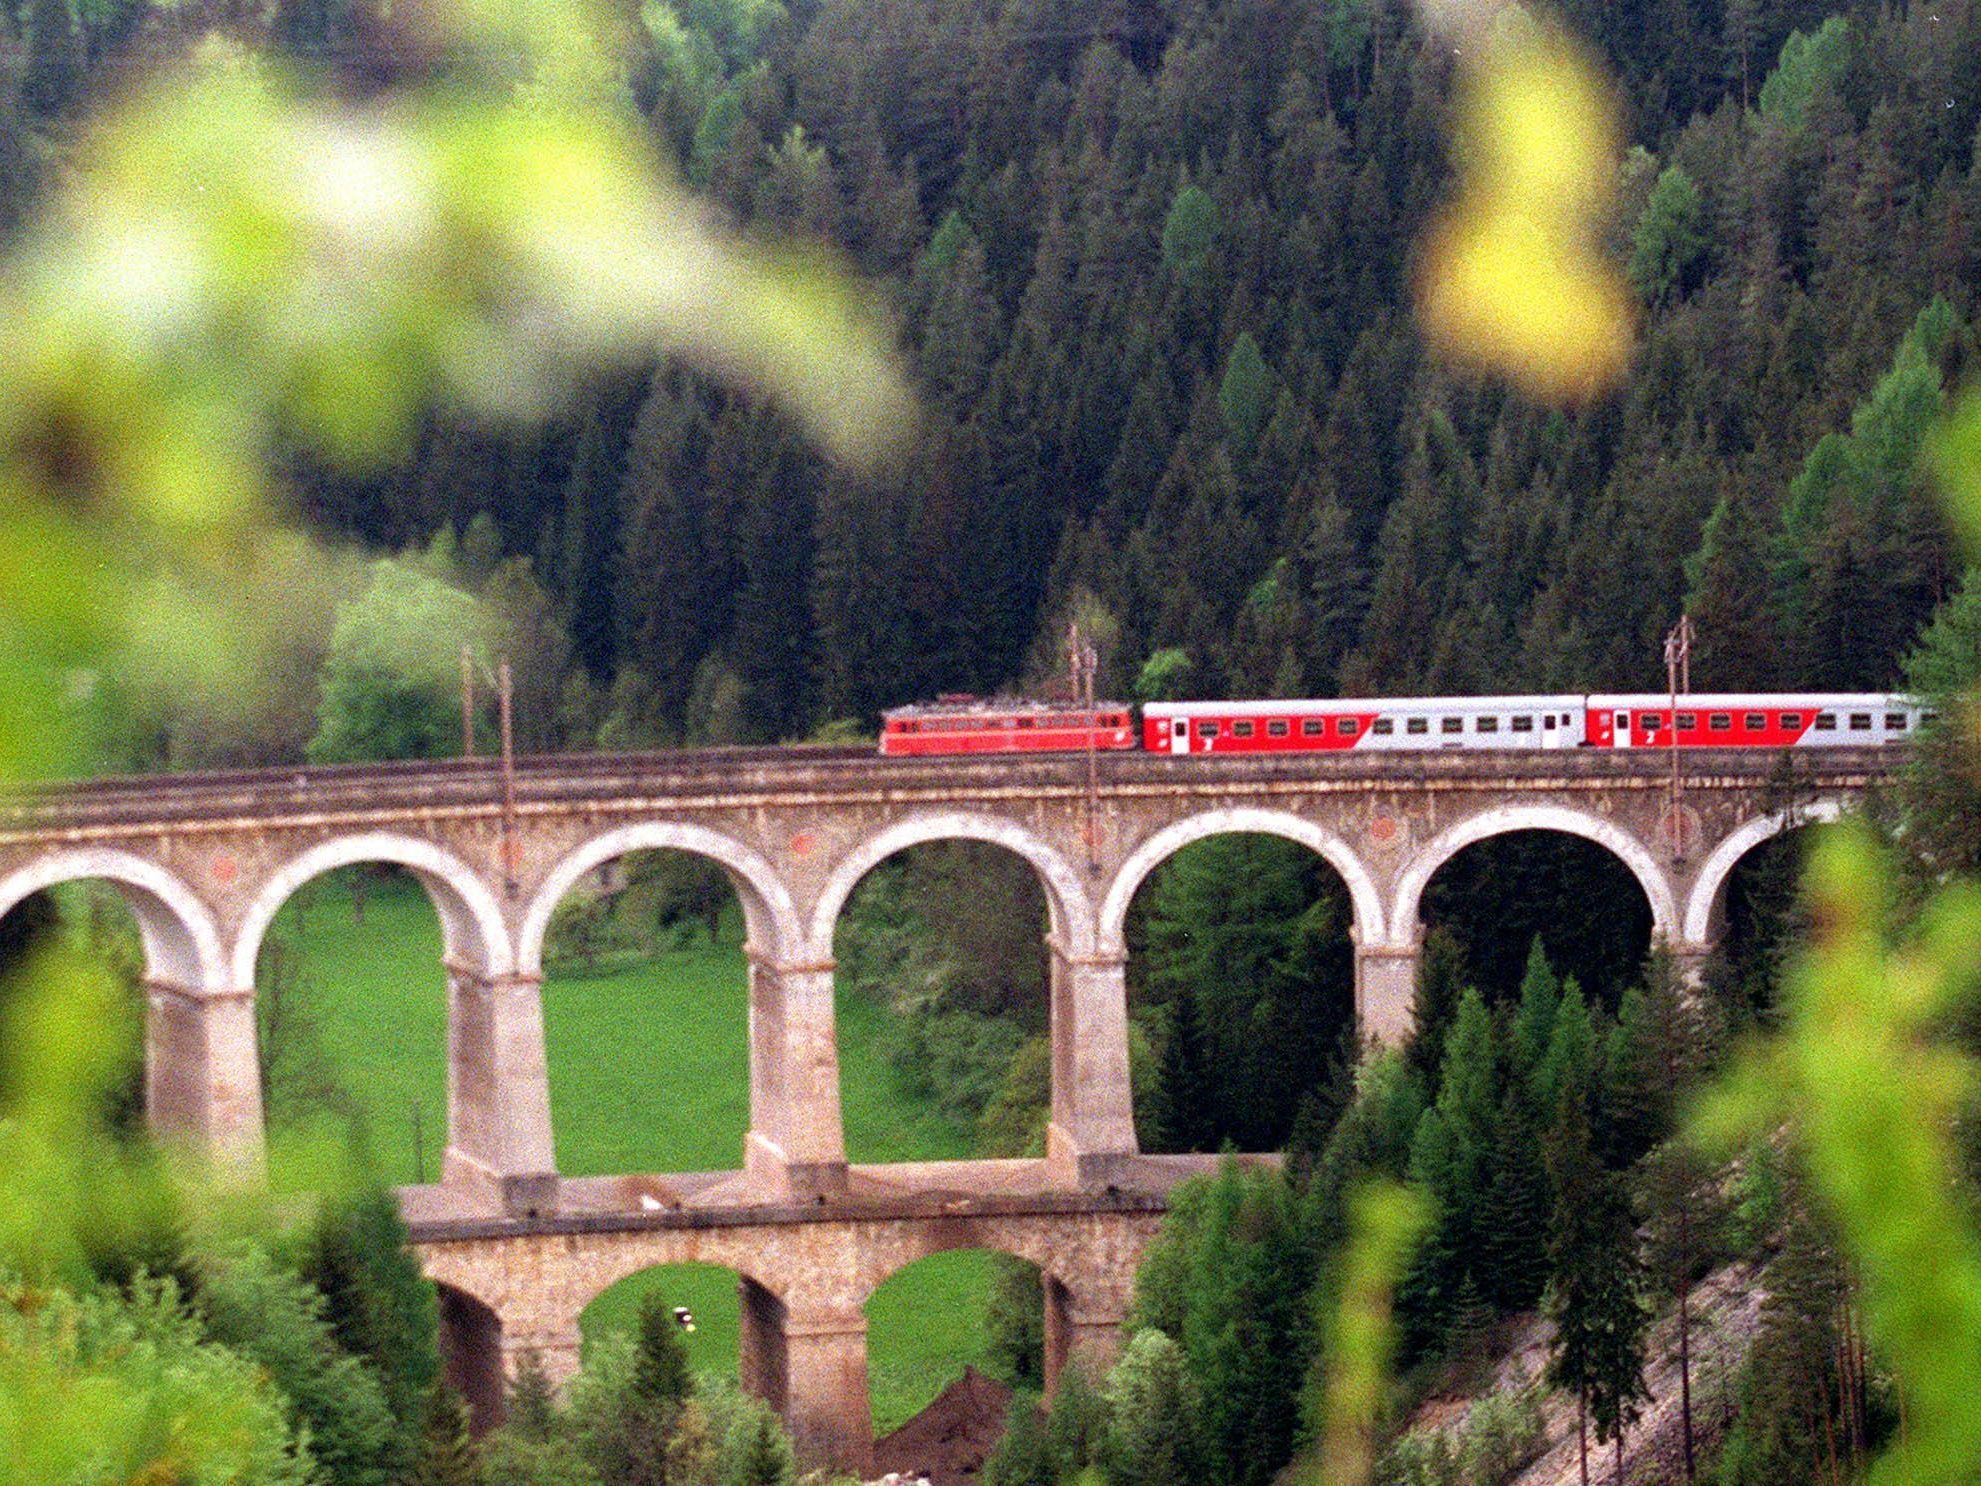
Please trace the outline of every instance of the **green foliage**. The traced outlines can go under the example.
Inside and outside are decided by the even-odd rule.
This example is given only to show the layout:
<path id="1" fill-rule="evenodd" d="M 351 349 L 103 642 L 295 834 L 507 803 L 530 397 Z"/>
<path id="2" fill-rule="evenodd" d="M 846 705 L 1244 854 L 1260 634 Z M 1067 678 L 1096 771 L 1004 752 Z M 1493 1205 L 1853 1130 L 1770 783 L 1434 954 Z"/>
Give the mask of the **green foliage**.
<path id="1" fill-rule="evenodd" d="M 1178 700 L 1186 696 L 1192 688 L 1193 664 L 1187 651 L 1172 647 L 1153 652 L 1143 664 L 1133 685 L 1136 700 L 1145 702 Z"/>
<path id="2" fill-rule="evenodd" d="M 1503 1486 L 1537 1455 L 1545 1437 L 1539 1398 L 1532 1390 L 1515 1394 L 1493 1393 L 1474 1402 L 1459 1425 L 1451 1428 L 1413 1430 L 1392 1444 L 1378 1464 L 1374 1479 L 1378 1486 Z"/>
<path id="3" fill-rule="evenodd" d="M 458 1394 L 444 1384 L 437 1384 L 429 1393 L 421 1444 L 406 1479 L 409 1486 L 484 1486 L 478 1452 L 471 1437 L 468 1407 Z"/>
<path id="4" fill-rule="evenodd" d="M 1784 43 L 1775 69 L 1763 84 L 1757 99 L 1761 117 L 1795 129 L 1804 123 L 1811 106 L 1823 91 L 1836 87 L 1850 58 L 1853 41 L 1849 19 L 1837 14 L 1825 20 L 1814 33 L 1792 32 Z"/>
<path id="5" fill-rule="evenodd" d="M 1211 1480 L 1250 1483 L 1267 1480 L 1291 1455 L 1296 1431 L 1299 1395 L 1314 1341 L 1304 1302 L 1314 1274 L 1314 1256 L 1287 1186 L 1278 1176 L 1225 1163 L 1215 1177 L 1186 1184 L 1173 1194 L 1170 1214 L 1138 1273 L 1131 1325 L 1138 1331 L 1152 1329 L 1176 1338 L 1203 1393 L 1200 1435 Z"/>
<path id="6" fill-rule="evenodd" d="M 460 704 L 461 650 L 467 646 L 481 668 L 488 667 L 492 625 L 472 596 L 403 562 L 387 559 L 374 563 L 365 595 L 340 607 L 323 673 L 318 732 L 308 747 L 311 761 L 328 763 L 373 759 L 449 757 L 460 753 Z"/>
<path id="7" fill-rule="evenodd" d="M 768 1408 L 738 1410 L 723 1435 L 717 1479 L 721 1486 L 789 1486 L 797 1474 L 792 1444 L 780 1421 Z"/>
<path id="8" fill-rule="evenodd" d="M 409 1447 L 421 1425 L 426 1394 L 439 1377 L 436 1294 L 409 1248 L 409 1236 L 393 1190 L 373 1181 L 356 1187 L 327 1204 L 301 1238 L 297 1263 L 302 1276 L 324 1296 L 324 1315 L 342 1351 L 371 1365 L 398 1425 L 402 1446 Z"/>
<path id="9" fill-rule="evenodd" d="M 629 1393 L 643 1404 L 663 1409 L 677 1407 L 688 1398 L 693 1386 L 680 1327 L 673 1315 L 673 1307 L 660 1295 L 649 1295 L 640 1309 L 636 1335 L 633 1373 L 629 1381 Z"/>
<path id="10" fill-rule="evenodd" d="M 342 1351 L 325 1316 L 323 1295 L 301 1277 L 277 1267 L 261 1249 L 242 1244 L 201 1261 L 195 1305 L 207 1335 L 264 1368 L 295 1412 L 298 1429 L 307 1431 L 315 1456 L 332 1479 L 356 1486 L 389 1486 L 413 1452 L 388 1406 L 379 1375 L 364 1362 Z"/>
<path id="11" fill-rule="evenodd" d="M 1233 344 L 1218 394 L 1227 443 L 1235 464 L 1242 468 L 1249 466 L 1273 406 L 1275 379 L 1250 332 L 1242 332 Z"/>
<path id="12" fill-rule="evenodd" d="M 1205 1479 L 1208 1460 L 1200 1432 L 1198 1391 L 1178 1345 L 1160 1329 L 1145 1326 L 1134 1334 L 1107 1379 L 1103 1393 L 1110 1417 L 1103 1453 L 1107 1480 L 1115 1486 L 1166 1486 L 1170 1483 Z"/>
<path id="13" fill-rule="evenodd" d="M 1654 303 L 1684 293 L 1711 244 L 1704 227 L 1702 199 L 1690 175 L 1679 165 L 1669 166 L 1661 173 L 1635 227 L 1627 273 L 1640 294 Z"/>
<path id="14" fill-rule="evenodd" d="M 1082 1474 L 1104 1463 L 1113 1416 L 1106 1396 L 1089 1379 L 1087 1361 L 1076 1355 L 1059 1377 L 1047 1425 L 1048 1446 L 1060 1481 L 1079 1478 Z"/>
<path id="15" fill-rule="evenodd" d="M 1162 231 L 1162 259 L 1166 267 L 1178 273 L 1193 273 L 1202 269 L 1216 243 L 1220 227 L 1218 207 L 1208 193 L 1194 185 L 1186 185 L 1173 197 Z"/>
<path id="16" fill-rule="evenodd" d="M 1005 1431 L 983 1466 L 984 1486 L 1058 1486 L 1059 1467 L 1049 1442 L 1046 1423 L 1037 1396 L 1030 1393 L 1016 1393 L 1012 1399 Z"/>
<path id="17" fill-rule="evenodd" d="M 0 1379 L 9 1410 L 9 1425 L 0 1446 L 0 1476 L 22 1483 L 80 1479 L 144 1480 L 165 1459 L 198 1466 L 203 1479 L 238 1481 L 247 1486 L 329 1486 L 308 1444 L 291 1430 L 289 1404 L 268 1372 L 245 1356 L 207 1341 L 170 1282 L 144 1280 L 123 1293 L 88 1286 L 79 1290 L 12 1280 L 0 1287 L 0 1346 L 8 1358 Z"/>

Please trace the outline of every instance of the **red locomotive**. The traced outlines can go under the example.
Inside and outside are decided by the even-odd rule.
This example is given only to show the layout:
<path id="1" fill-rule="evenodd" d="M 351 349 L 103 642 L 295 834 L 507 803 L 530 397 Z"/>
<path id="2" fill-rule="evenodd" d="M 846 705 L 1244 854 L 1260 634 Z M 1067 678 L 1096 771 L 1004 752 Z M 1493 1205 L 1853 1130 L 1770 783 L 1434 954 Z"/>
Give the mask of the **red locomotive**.
<path id="1" fill-rule="evenodd" d="M 1170 754 L 1593 748 L 1803 748 L 1900 744 L 1934 714 L 1909 698 L 1887 694 L 1681 694 L 1677 699 L 1657 694 L 1582 694 L 1454 698 L 1193 702 L 1144 705 L 1138 734 L 1132 708 L 1120 703 L 1077 704 L 953 696 L 884 713 L 879 751 L 888 756 L 1133 749 Z"/>

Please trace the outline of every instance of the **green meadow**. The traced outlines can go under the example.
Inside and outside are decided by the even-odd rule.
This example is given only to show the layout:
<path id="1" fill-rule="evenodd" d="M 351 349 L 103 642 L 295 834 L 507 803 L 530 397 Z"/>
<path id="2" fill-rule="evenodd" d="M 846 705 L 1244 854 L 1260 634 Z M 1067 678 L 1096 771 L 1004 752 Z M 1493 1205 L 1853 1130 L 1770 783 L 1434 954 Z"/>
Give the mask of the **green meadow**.
<path id="1" fill-rule="evenodd" d="M 545 1022 L 558 1166 L 567 1175 L 731 1169 L 739 1165 L 748 1115 L 746 978 L 738 946 L 724 942 L 674 950 L 647 962 L 546 979 Z M 298 975 L 327 1059 L 365 1114 L 373 1154 L 394 1183 L 437 1180 L 445 1137 L 445 991 L 438 922 L 422 891 L 408 879 L 390 878 L 365 890 L 361 914 L 345 882 L 327 877 L 307 887 L 284 909 L 271 936 Z M 938 1256 L 906 1269 L 881 1287 L 869 1302 L 869 1364 L 876 1429 L 884 1433 L 918 1411 L 969 1362 L 984 1366 L 990 1257 L 975 1251 Z M 903 1091 L 881 1048 L 886 1011 L 863 999 L 842 997 L 838 1006 L 843 1108 L 850 1157 L 864 1161 L 950 1159 L 969 1155 L 968 1131 Z M 629 1330 L 643 1295 L 655 1290 L 694 1312 L 697 1325 L 687 1344 L 697 1369 L 733 1377 L 737 1366 L 738 1308 L 734 1274 L 712 1266 L 676 1266 L 637 1275 L 603 1293 L 582 1318 L 587 1346 Z"/>

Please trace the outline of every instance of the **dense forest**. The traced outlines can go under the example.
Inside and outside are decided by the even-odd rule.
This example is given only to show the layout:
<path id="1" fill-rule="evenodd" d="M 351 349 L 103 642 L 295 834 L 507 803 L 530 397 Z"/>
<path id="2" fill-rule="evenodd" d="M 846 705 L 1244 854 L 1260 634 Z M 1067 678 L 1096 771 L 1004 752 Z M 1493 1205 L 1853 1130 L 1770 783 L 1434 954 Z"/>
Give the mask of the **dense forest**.
<path id="1" fill-rule="evenodd" d="M 321 527 L 393 548 L 490 515 L 503 553 L 526 556 L 565 616 L 582 674 L 615 710 L 624 737 L 780 739 L 939 690 L 1007 688 L 1052 671 L 1066 615 L 1104 636 L 1107 689 L 1211 696 L 1497 691 L 1637 686 L 1662 680 L 1658 639 L 1684 605 L 1700 624 L 1699 686 L 1881 686 L 1959 568 L 1913 465 L 1927 423 L 1970 355 L 1981 238 L 1981 18 L 1968 3 L 1827 10 L 1813 3 L 1584 4 L 1564 13 L 1620 76 L 1630 139 L 1611 242 L 1644 299 L 1641 341 L 1626 389 L 1573 412 L 1537 408 L 1428 360 L 1409 310 L 1415 243 L 1447 184 L 1448 62 L 1395 2 L 830 0 L 791 8 L 743 0 L 684 7 L 691 30 L 661 26 L 632 84 L 664 149 L 739 223 L 837 245 L 893 306 L 926 416 L 894 475 L 876 481 L 835 472 L 764 406 L 672 370 L 607 388 L 552 429 L 524 434 L 435 421 L 405 468 L 362 486 L 298 477 L 301 507 Z"/>
<path id="2" fill-rule="evenodd" d="M 1572 0 L 1559 14 L 1617 80 L 1625 142 L 1606 242 L 1639 301 L 1634 361 L 1621 389 L 1571 408 L 1540 407 L 1429 355 L 1411 310 L 1419 240 L 1449 186 L 1454 57 L 1393 0 L 647 0 L 620 100 L 715 213 L 752 234 L 812 240 L 872 286 L 919 389 L 919 416 L 879 473 L 835 466 L 766 402 L 670 364 L 592 382 L 546 426 L 490 426 L 435 409 L 403 456 L 358 475 L 290 453 L 284 480 L 302 522 L 376 562 L 325 563 L 283 675 L 251 719 L 218 720 L 195 695 L 112 706 L 104 761 L 148 767 L 452 752 L 459 645 L 513 656 L 528 748 L 856 736 L 884 706 L 942 691 L 1047 685 L 1069 617 L 1102 641 L 1105 687 L 1117 695 L 1313 695 L 1618 687 L 1662 683 L 1659 638 L 1683 609 L 1697 621 L 1700 687 L 1912 686 L 1948 703 L 1981 672 L 1981 601 L 1928 488 L 1926 446 L 1950 388 L 1974 376 L 1981 263 L 1981 10 L 1966 2 L 1845 7 L 1794 0 Z M 1406 1430 L 1415 1402 L 1474 1391 L 1507 1327 L 1538 1307 L 1554 1324 L 1547 1375 L 1618 1455 L 1644 1400 L 1647 1329 L 1722 1261 L 1764 1264 L 1760 1324 L 1683 1474 L 1733 1485 L 1851 1479 L 1901 1427 L 1901 1394 L 1862 1332 L 1858 1275 L 1794 1142 L 1764 1138 L 1711 1162 L 1679 1138 L 1686 1097 L 1780 1018 L 1781 942 L 1798 928 L 1784 857 L 1740 886 L 1726 959 L 1693 996 L 1588 863 L 1509 841 L 1434 882 L 1412 1044 L 1370 1059 L 1350 1042 L 1344 917 L 1333 880 L 1284 843 L 1204 843 L 1155 877 L 1132 918 L 1138 1121 L 1149 1149 L 1285 1148 L 1284 1173 L 1229 1171 L 1184 1193 L 1141 1278 L 1127 1352 L 1107 1377 L 1072 1376 L 1045 1420 L 1022 1404 L 987 1476 L 1004 1486 L 1075 1480 L 1263 1486 L 1325 1430 L 1325 1316 L 1363 1182 L 1404 1178 L 1424 1197 L 1425 1235 L 1397 1286 L 1401 1383 L 1385 1398 L 1386 1482 L 1503 1481 L 1535 1447 L 1534 1398 L 1485 1397 L 1449 1429 Z M 275 1252 L 197 1253 L 175 1211 L 86 1257 L 100 1288 L 44 1318 L 10 1290 L 0 1320 L 162 1353 L 247 1402 L 252 1480 L 789 1482 L 795 1467 L 769 1414 L 691 1379 L 661 1309 L 561 1404 L 526 1370 L 506 1430 L 477 1452 L 439 1375 L 431 1305 L 385 1195 L 366 1189 Z M 1046 1086 L 1036 890 L 1021 872 L 946 849 L 889 865 L 860 890 L 839 946 L 848 988 L 898 1012 L 899 1064 L 976 1124 L 988 1153 L 1034 1150 Z M 324 0 L 226 8 L 129 0 L 23 0 L 0 9 L 0 231 L 17 232 L 98 106 L 155 59 L 219 24 L 284 51 L 325 89 L 361 96 L 421 61 L 394 51 L 388 8 Z M 1912 894 L 1977 861 L 1981 801 L 1943 733 L 1884 806 Z M 1009 1273 L 990 1324 L 1014 1382 L 1039 1381 L 1036 1277 Z M 668 882 L 681 913 L 706 913 L 708 882 Z M 103 1119 L 134 1121 L 128 1078 Z"/>

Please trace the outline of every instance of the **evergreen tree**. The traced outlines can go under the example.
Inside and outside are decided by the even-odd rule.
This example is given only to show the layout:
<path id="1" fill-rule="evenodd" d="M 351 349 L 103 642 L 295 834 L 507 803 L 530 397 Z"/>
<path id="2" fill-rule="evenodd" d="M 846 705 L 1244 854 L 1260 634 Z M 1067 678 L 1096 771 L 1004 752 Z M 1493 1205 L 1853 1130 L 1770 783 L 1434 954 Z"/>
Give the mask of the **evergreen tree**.
<path id="1" fill-rule="evenodd" d="M 1058 1480 L 1074 1478 L 1103 1463 L 1111 1420 L 1107 1401 L 1089 1379 L 1086 1360 L 1076 1355 L 1062 1371 L 1053 1396 L 1047 1431 L 1048 1448 Z"/>
<path id="2" fill-rule="evenodd" d="M 408 1480 L 410 1486 L 483 1486 L 476 1447 L 470 1436 L 468 1408 L 461 1398 L 444 1384 L 437 1384 L 429 1391 L 422 1441 Z"/>
<path id="3" fill-rule="evenodd" d="M 1445 1040 L 1463 990 L 1463 968 L 1461 954 L 1455 938 L 1441 928 L 1433 927 L 1425 935 L 1413 1001 L 1413 1037 L 1406 1050 L 1407 1064 L 1428 1082 L 1434 1084 L 1443 1065 Z"/>
<path id="4" fill-rule="evenodd" d="M 1105 1447 L 1106 1478 L 1117 1486 L 1162 1486 L 1205 1479 L 1205 1455 L 1199 1438 L 1197 1389 L 1179 1347 L 1161 1331 L 1149 1327 L 1134 1334 L 1108 1378 L 1104 1393 L 1111 1417 Z"/>
<path id="5" fill-rule="evenodd" d="M 649 1293 L 642 1301 L 637 1320 L 636 1347 L 630 1392 L 644 1403 L 662 1407 L 676 1407 L 687 1399 L 693 1387 L 686 1350 L 673 1310 L 659 1293 Z"/>
<path id="6" fill-rule="evenodd" d="M 1531 1087 L 1541 1072 L 1552 1038 L 1561 991 L 1559 981 L 1547 959 L 1540 939 L 1537 935 L 1531 942 L 1510 1038 L 1510 1065 L 1516 1076 Z"/>
<path id="7" fill-rule="evenodd" d="M 1059 1476 L 1040 1407 L 1035 1394 L 1013 1394 L 1004 1434 L 983 1464 L 984 1486 L 1056 1486 Z"/>
<path id="8" fill-rule="evenodd" d="M 1681 165 L 1671 165 L 1661 173 L 1635 229 L 1627 272 L 1641 295 L 1655 303 L 1683 294 L 1691 285 L 1697 267 L 1709 246 L 1703 227 L 1703 205 L 1696 186 Z"/>
<path id="9" fill-rule="evenodd" d="M 1171 1004 L 1169 1033 L 1162 1045 L 1161 1060 L 1153 1092 L 1152 1118 L 1156 1142 L 1152 1149 L 1182 1152 L 1211 1150 L 1217 1141 L 1215 1105 L 1210 1068 L 1194 994 L 1185 989 Z"/>

